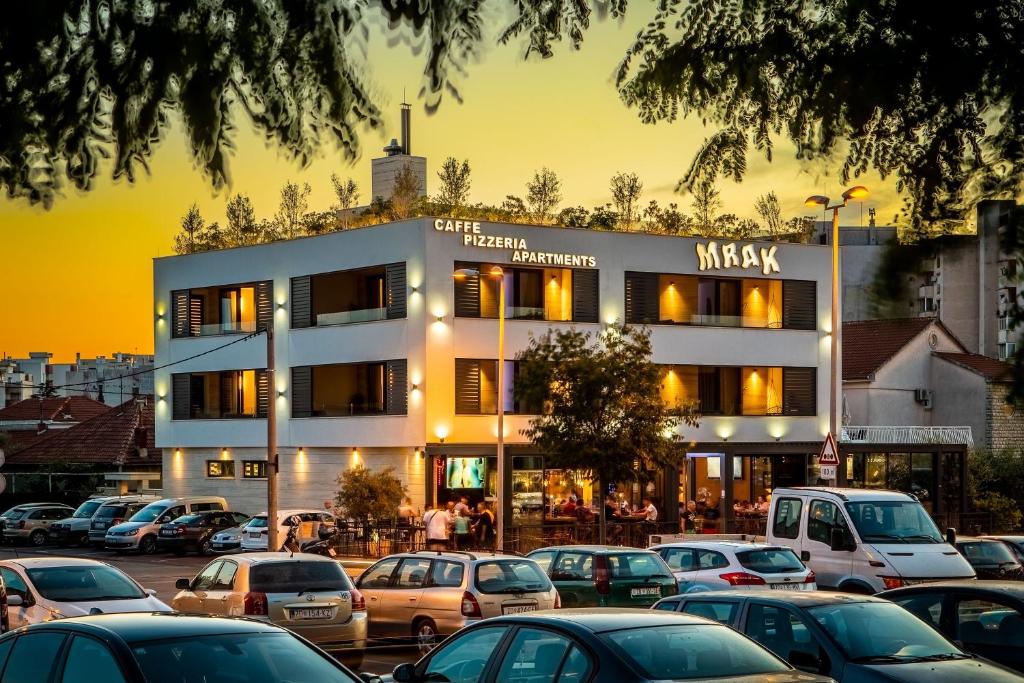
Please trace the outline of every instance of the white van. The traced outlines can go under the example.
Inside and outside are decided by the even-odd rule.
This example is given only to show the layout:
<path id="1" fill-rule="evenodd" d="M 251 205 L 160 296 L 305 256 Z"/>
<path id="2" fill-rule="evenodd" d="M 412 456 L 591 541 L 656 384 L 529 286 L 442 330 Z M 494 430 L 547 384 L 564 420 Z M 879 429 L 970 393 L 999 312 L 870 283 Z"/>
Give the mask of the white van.
<path id="1" fill-rule="evenodd" d="M 104 538 L 105 548 L 123 553 L 134 549 L 144 554 L 153 554 L 157 547 L 157 538 L 160 526 L 188 513 L 214 510 L 219 511 L 227 510 L 227 502 L 223 497 L 211 496 L 194 496 L 188 497 L 162 499 L 151 503 L 134 514 L 128 521 L 109 527 Z"/>
<path id="2" fill-rule="evenodd" d="M 798 487 L 773 490 L 767 529 L 767 543 L 791 547 L 814 573 L 819 588 L 871 594 L 895 587 L 933 581 L 975 578 L 975 571 L 954 547 L 955 530 L 949 529 L 944 536 L 914 495 L 894 491 L 839 488 Z"/>

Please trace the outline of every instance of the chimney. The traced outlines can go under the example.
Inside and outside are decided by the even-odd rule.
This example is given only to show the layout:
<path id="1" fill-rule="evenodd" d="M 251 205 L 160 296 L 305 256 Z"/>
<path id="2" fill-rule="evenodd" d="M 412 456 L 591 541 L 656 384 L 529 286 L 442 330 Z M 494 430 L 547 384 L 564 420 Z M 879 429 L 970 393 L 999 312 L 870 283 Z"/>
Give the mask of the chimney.
<path id="1" fill-rule="evenodd" d="M 402 154 L 409 155 L 411 148 L 411 140 L 410 105 L 404 101 L 401 105 L 401 144 Z"/>

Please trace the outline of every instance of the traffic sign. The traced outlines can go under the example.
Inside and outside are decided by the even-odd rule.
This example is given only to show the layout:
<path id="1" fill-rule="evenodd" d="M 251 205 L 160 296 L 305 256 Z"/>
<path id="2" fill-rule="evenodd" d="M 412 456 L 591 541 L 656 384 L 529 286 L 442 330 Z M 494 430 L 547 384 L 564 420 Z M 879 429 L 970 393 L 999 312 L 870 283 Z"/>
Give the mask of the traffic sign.
<path id="1" fill-rule="evenodd" d="M 837 476 L 837 465 L 824 465 L 819 467 L 819 478 L 826 480 L 835 480 Z"/>
<path id="2" fill-rule="evenodd" d="M 827 465 L 831 465 L 835 466 L 839 464 L 838 452 L 835 440 L 831 432 L 829 432 L 826 438 L 818 457 L 818 462 L 819 466 Z"/>

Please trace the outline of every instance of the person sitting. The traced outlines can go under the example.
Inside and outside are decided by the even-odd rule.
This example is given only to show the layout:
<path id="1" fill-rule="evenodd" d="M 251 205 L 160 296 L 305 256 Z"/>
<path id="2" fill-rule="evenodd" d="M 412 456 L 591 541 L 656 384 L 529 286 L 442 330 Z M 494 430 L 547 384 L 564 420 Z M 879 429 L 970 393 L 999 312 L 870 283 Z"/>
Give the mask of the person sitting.
<path id="1" fill-rule="evenodd" d="M 756 502 L 755 509 L 759 514 L 766 515 L 769 511 L 770 505 L 765 496 L 759 495 Z"/>
<path id="2" fill-rule="evenodd" d="M 571 497 L 561 508 L 559 516 L 568 517 L 573 517 L 576 515 L 577 505 Z"/>

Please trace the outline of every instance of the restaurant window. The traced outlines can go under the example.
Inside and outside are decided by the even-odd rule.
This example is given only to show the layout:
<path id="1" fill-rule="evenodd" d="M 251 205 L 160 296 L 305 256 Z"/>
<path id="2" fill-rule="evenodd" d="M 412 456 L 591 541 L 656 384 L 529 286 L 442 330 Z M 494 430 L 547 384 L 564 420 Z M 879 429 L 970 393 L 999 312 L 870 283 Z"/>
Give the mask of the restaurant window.
<path id="1" fill-rule="evenodd" d="M 195 419 L 221 419 L 266 417 L 269 394 L 268 376 L 265 370 L 237 370 L 232 371 L 172 374 L 172 418 L 176 420 Z"/>
<path id="2" fill-rule="evenodd" d="M 514 524 L 526 524 L 539 523 L 543 516 L 545 492 L 543 456 L 512 456 L 512 504 L 514 515 Z"/>
<path id="3" fill-rule="evenodd" d="M 505 317 L 511 319 L 588 322 L 598 322 L 598 274 L 596 270 L 586 270 L 561 267 L 539 268 L 514 267 L 502 265 L 505 294 Z M 493 266 L 489 264 L 456 262 L 455 271 L 475 271 L 483 275 L 459 273 L 454 282 L 455 294 L 455 315 L 459 317 L 498 318 L 499 292 L 499 279 L 488 274 Z"/>
<path id="4" fill-rule="evenodd" d="M 661 398 L 668 408 L 679 411 L 693 408 L 704 415 L 740 415 L 753 416 L 776 415 L 814 415 L 816 411 L 815 368 L 745 367 L 732 367 L 668 365 L 662 366 L 661 385 Z"/>
<path id="5" fill-rule="evenodd" d="M 293 328 L 336 325 L 406 317 L 406 294 L 407 286 L 404 262 L 291 278 L 291 315 Z"/>
<path id="6" fill-rule="evenodd" d="M 206 475 L 210 478 L 234 478 L 235 474 L 234 461 L 228 460 L 206 460 Z"/>
<path id="7" fill-rule="evenodd" d="M 935 469 L 936 454 L 931 452 L 917 453 L 851 453 L 846 456 L 846 473 L 849 486 L 855 488 L 884 489 L 901 491 L 915 495 L 927 509 L 931 509 L 937 485 L 937 477 Z"/>
<path id="8" fill-rule="evenodd" d="M 492 359 L 455 359 L 455 396 L 456 414 L 483 415 L 497 414 L 497 361 Z M 503 380 L 504 412 L 514 414 L 540 414 L 540 406 L 534 406 L 523 400 L 516 400 L 514 393 L 515 382 L 521 366 L 518 361 L 505 361 L 503 365 L 504 373 Z"/>
<path id="9" fill-rule="evenodd" d="M 272 318 L 272 281 L 259 282 L 176 290 L 171 293 L 171 335 L 176 338 L 253 332 L 268 325 Z"/>
<path id="10" fill-rule="evenodd" d="M 378 415 L 403 415 L 407 413 L 408 382 L 406 360 L 401 360 L 308 366 L 296 366 L 292 368 L 292 417 L 340 417 Z"/>
<path id="11" fill-rule="evenodd" d="M 262 460 L 258 461 L 247 460 L 243 462 L 243 478 L 248 479 L 265 479 L 267 476 L 267 462 Z"/>

